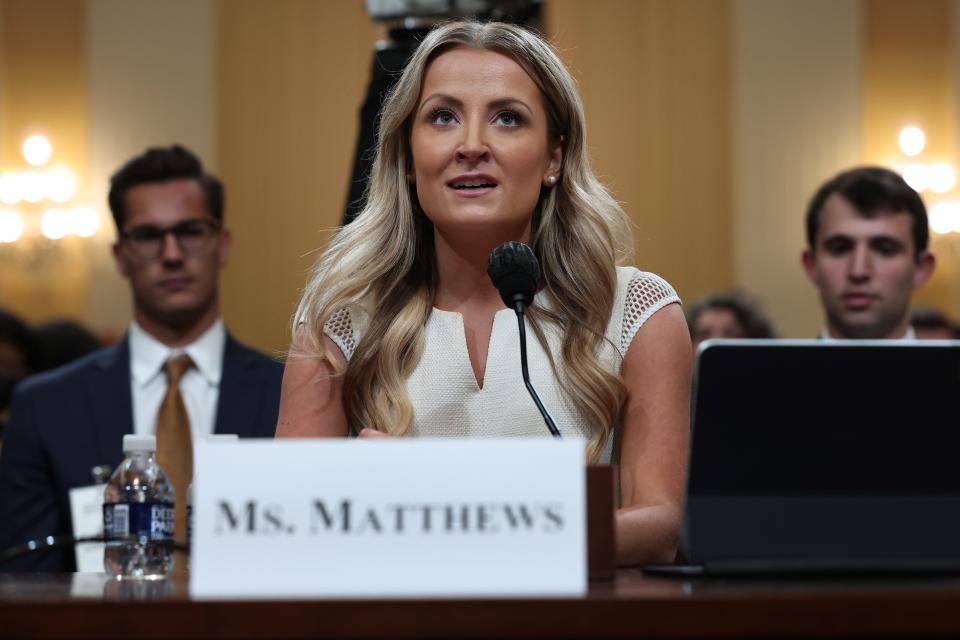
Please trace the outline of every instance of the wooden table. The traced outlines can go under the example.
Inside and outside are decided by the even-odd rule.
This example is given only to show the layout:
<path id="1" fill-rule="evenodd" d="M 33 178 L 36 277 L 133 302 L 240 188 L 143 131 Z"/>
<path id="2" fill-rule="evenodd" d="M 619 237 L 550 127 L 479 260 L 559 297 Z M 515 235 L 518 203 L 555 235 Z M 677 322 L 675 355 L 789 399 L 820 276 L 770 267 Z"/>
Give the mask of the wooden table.
<path id="1" fill-rule="evenodd" d="M 568 599 L 496 599 L 240 601 L 191 601 L 184 578 L 154 583 L 120 583 L 99 575 L 0 575 L 0 637 L 149 638 L 207 637 L 212 638 L 448 638 L 459 637 L 574 638 L 795 636 L 812 637 L 960 635 L 960 578 L 808 580 L 686 580 L 646 577 L 636 570 L 621 570 L 615 580 L 591 583 L 587 597 Z"/>

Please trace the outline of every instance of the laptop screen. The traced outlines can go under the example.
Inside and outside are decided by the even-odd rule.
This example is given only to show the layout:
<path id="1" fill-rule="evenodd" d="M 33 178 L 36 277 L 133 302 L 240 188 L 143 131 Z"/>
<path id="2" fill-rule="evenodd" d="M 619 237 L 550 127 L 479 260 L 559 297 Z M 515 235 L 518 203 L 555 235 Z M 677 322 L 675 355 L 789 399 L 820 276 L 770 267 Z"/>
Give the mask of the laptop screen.
<path id="1" fill-rule="evenodd" d="M 713 341 L 704 343 L 698 354 L 694 390 L 693 424 L 688 495 L 841 494 L 960 494 L 960 342 L 874 341 L 762 341 Z"/>

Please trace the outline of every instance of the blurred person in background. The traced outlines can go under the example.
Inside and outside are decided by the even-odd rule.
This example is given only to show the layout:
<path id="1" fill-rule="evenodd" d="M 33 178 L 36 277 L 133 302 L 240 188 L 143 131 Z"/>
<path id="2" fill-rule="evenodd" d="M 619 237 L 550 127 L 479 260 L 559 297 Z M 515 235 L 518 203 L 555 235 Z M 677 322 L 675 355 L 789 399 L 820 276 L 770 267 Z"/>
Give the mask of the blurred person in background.
<path id="1" fill-rule="evenodd" d="M 757 304 L 748 296 L 741 292 L 734 291 L 714 293 L 690 306 L 686 314 L 694 349 L 703 341 L 709 339 L 738 338 L 761 339 L 776 338 L 777 334 L 772 324 Z"/>
<path id="2" fill-rule="evenodd" d="M 839 174 L 822 185 L 810 201 L 806 215 L 807 248 L 803 251 L 801 260 L 806 275 L 819 291 L 826 323 L 820 337 L 838 339 L 895 339 L 912 338 L 914 333 L 910 323 L 910 306 L 913 292 L 929 280 L 935 269 L 935 257 L 929 250 L 929 232 L 926 208 L 919 195 L 896 172 L 880 167 L 856 167 Z"/>
<path id="3" fill-rule="evenodd" d="M 93 484 L 96 469 L 116 468 L 123 459 L 122 440 L 125 434 L 157 434 L 157 460 L 176 488 L 176 540 L 185 540 L 185 493 L 193 474 L 193 442 L 212 433 L 230 433 L 245 437 L 271 437 L 278 412 L 282 364 L 241 344 L 229 334 L 219 314 L 219 273 L 228 262 L 233 237 L 224 225 L 224 190 L 221 181 L 205 171 L 199 159 L 186 148 L 176 145 L 149 149 L 128 161 L 113 175 L 108 199 L 119 237 L 111 249 L 118 271 L 129 283 L 134 318 L 124 339 L 57 369 L 39 374 L 18 387 L 13 399 L 0 464 L 0 550 L 49 536 L 73 534 L 69 491 Z M 74 554 L 62 548 L 33 554 L 4 565 L 0 570 L 65 572 L 75 569 Z"/>
<path id="4" fill-rule="evenodd" d="M 952 340 L 960 338 L 960 328 L 945 314 L 939 310 L 928 308 L 920 308 L 914 310 L 911 317 L 911 324 L 917 339 Z"/>
<path id="5" fill-rule="evenodd" d="M 56 368 L 73 361 L 104 346 L 96 336 L 80 323 L 70 320 L 54 320 L 40 325 L 34 328 L 39 354 L 39 371 L 45 371 Z"/>
<path id="6" fill-rule="evenodd" d="M 15 385 L 39 369 L 39 357 L 36 338 L 30 328 L 15 315 L 0 308 L 0 440 L 2 440 L 10 403 Z"/>

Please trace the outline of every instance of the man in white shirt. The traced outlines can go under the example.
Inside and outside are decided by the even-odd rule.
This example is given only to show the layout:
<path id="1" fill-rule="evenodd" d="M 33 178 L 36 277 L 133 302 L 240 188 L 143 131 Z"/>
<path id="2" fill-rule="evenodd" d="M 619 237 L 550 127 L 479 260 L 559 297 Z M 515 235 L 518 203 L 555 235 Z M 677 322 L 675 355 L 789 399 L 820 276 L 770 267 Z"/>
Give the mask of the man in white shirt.
<path id="1" fill-rule="evenodd" d="M 181 506 L 192 471 L 192 442 L 212 433 L 232 433 L 244 437 L 273 437 L 277 416 L 282 365 L 234 341 L 219 318 L 218 273 L 228 261 L 232 237 L 223 224 L 223 187 L 217 178 L 205 173 L 199 160 L 184 147 L 153 148 L 127 162 L 112 178 L 109 201 L 119 234 L 112 251 L 119 271 L 130 282 L 134 318 L 127 336 L 120 342 L 59 369 L 27 380 L 15 393 L 0 464 L 0 550 L 44 536 L 71 533 L 68 490 L 92 484 L 92 468 L 104 465 L 114 468 L 122 461 L 121 440 L 125 433 L 158 434 L 158 459 L 173 478 Z M 73 553 L 58 550 L 27 557 L 0 570 L 73 571 Z"/>
<path id="2" fill-rule="evenodd" d="M 807 247 L 802 254 L 802 263 L 807 276 L 818 289 L 825 315 L 825 329 L 821 337 L 839 339 L 897 339 L 914 337 L 910 322 L 910 304 L 913 291 L 929 280 L 935 269 L 935 258 L 928 248 L 929 234 L 926 209 L 919 195 L 895 172 L 879 167 L 858 167 L 841 173 L 822 185 L 810 202 L 806 216 Z"/>

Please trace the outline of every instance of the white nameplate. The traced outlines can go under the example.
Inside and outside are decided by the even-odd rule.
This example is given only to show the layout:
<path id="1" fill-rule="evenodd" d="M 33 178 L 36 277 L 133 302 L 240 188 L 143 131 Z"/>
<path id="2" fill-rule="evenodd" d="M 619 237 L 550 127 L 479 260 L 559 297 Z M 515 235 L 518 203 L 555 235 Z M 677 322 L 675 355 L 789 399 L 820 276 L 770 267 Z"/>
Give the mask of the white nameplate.
<path id="1" fill-rule="evenodd" d="M 76 538 L 99 536 L 103 536 L 103 512 L 104 494 L 106 485 L 101 484 L 71 489 L 69 495 L 73 534 Z M 77 572 L 104 572 L 104 545 L 100 543 L 84 543 L 75 545 Z"/>
<path id="2" fill-rule="evenodd" d="M 342 440 L 246 440 L 235 443 L 195 442 L 196 467 L 203 470 L 194 480 L 194 522 L 190 585 L 191 597 L 205 598 L 363 597 L 583 595 L 587 584 L 584 444 L 576 440 Z"/>

